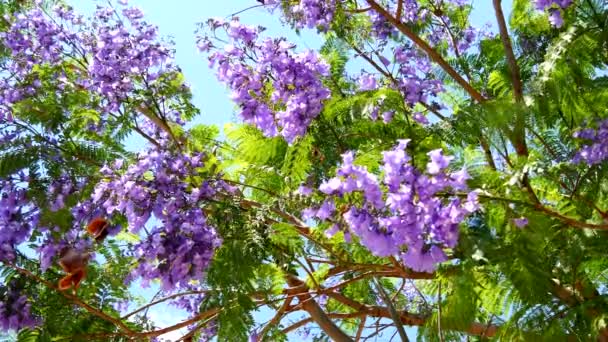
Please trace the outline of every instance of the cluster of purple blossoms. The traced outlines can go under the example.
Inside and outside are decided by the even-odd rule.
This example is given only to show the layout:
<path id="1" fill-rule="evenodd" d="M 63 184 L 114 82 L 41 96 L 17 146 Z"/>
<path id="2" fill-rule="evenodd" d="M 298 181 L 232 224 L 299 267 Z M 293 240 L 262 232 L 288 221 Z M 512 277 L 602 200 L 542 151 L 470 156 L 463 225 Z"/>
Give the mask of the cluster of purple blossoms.
<path id="1" fill-rule="evenodd" d="M 101 171 L 106 179 L 96 185 L 91 201 L 104 210 L 106 215 L 123 215 L 127 219 L 130 232 L 139 233 L 142 228 L 147 231 L 142 241 L 134 247 L 134 256 L 141 261 L 132 274 L 132 278 L 142 277 L 145 283 L 151 280 L 161 278 L 163 290 L 168 291 L 178 287 L 186 287 L 190 281 L 202 278 L 203 274 L 221 241 L 214 228 L 208 224 L 206 216 L 200 206 L 202 201 L 211 197 L 221 190 L 228 190 L 224 183 L 205 181 L 201 186 L 191 189 L 189 183 L 183 181 L 192 177 L 196 169 L 203 166 L 203 155 L 199 154 L 190 155 L 153 149 L 140 153 L 135 163 L 125 168 L 121 160 L 116 161 L 111 167 L 104 167 Z M 157 226 L 148 231 L 145 227 L 148 223 Z"/>
<path id="2" fill-rule="evenodd" d="M 92 55 L 92 60 L 89 65 L 88 71 L 90 82 L 86 83 L 87 88 L 93 90 L 102 95 L 110 110 L 116 110 L 120 104 L 135 88 L 135 81 L 141 79 L 145 82 L 154 82 L 162 72 L 167 72 L 166 68 L 172 68 L 170 62 L 172 54 L 169 49 L 158 42 L 158 29 L 142 20 L 144 14 L 137 8 L 124 8 L 122 14 L 127 19 L 128 25 L 122 21 L 115 19 L 114 8 L 99 8 L 95 15 L 105 24 L 99 26 L 90 38 L 83 39 L 87 45 L 87 52 Z"/>
<path id="3" fill-rule="evenodd" d="M 591 165 L 598 164 L 608 159 L 608 120 L 599 122 L 597 129 L 589 128 L 583 129 L 575 133 L 574 137 L 587 140 L 592 144 L 583 146 L 574 156 L 574 162 L 576 163 L 585 162 Z"/>
<path id="4" fill-rule="evenodd" d="M 369 17 L 372 26 L 371 31 L 371 35 L 383 41 L 393 36 L 398 33 L 398 30 L 382 15 L 376 11 L 372 10 L 369 15 Z"/>
<path id="5" fill-rule="evenodd" d="M 408 46 L 399 46 L 394 49 L 394 61 L 397 71 L 397 75 L 393 78 L 397 84 L 390 84 L 390 86 L 396 88 L 403 94 L 408 105 L 413 106 L 420 102 L 427 103 L 429 99 L 435 97 L 444 90 L 443 83 L 439 80 L 430 77 L 431 73 L 432 65 L 428 58 L 415 48 Z M 357 79 L 358 90 L 363 91 L 370 91 L 379 88 L 379 82 L 374 74 L 363 72 Z M 374 108 L 370 114 L 373 120 L 377 120 L 379 116 L 379 111 L 384 99 L 380 99 L 374 104 Z M 383 121 L 387 123 L 391 121 L 394 113 L 393 111 L 384 111 L 382 114 Z M 422 124 L 428 124 L 428 120 L 420 113 L 415 113 L 413 119 Z M 392 63 L 385 57 L 380 55 L 379 58 L 381 63 L 388 68 Z"/>
<path id="6" fill-rule="evenodd" d="M 549 10 L 549 20 L 552 25 L 558 28 L 563 25 L 562 11 L 568 8 L 572 4 L 573 0 L 535 0 L 535 6 L 537 10 L 544 11 Z"/>
<path id="7" fill-rule="evenodd" d="M 117 111 L 125 100 L 139 87 L 149 86 L 162 74 L 175 71 L 175 67 L 171 63 L 172 53 L 169 49 L 158 42 L 157 28 L 144 22 L 142 11 L 135 8 L 123 8 L 120 14 L 117 9 L 99 6 L 90 22 L 86 22 L 68 7 L 57 5 L 54 9 L 54 16 L 37 7 L 16 15 L 14 21 L 8 31 L 0 34 L 1 41 L 8 47 L 11 54 L 7 68 L 9 76 L 0 79 L 0 118 L 10 118 L 12 114 L 12 106 L 25 98 L 35 95 L 42 85 L 38 72 L 40 66 L 53 68 L 57 82 L 55 91 L 60 94 L 63 89 L 69 88 L 89 90 L 100 102 L 102 114 Z"/>
<path id="8" fill-rule="evenodd" d="M 374 10 L 370 10 L 369 13 L 369 18 L 371 22 L 371 34 L 375 37 L 384 40 L 397 34 L 398 32 L 395 26 L 391 23 L 381 14 Z M 420 8 L 418 0 L 404 0 L 401 4 L 401 14 L 400 21 L 410 24 L 423 20 L 427 17 L 428 11 Z M 390 13 L 396 13 L 397 1 L 390 1 L 383 7 Z"/>
<path id="9" fill-rule="evenodd" d="M 261 38 L 259 34 L 263 29 L 259 27 L 244 26 L 236 19 L 229 22 L 213 19 L 208 22 L 210 30 L 215 31 L 219 28 L 224 28 L 230 42 L 221 49 L 216 48 L 208 37 L 200 38 L 199 47 L 202 52 L 211 52 L 209 58 L 210 64 L 216 68 L 218 80 L 228 85 L 232 92 L 231 98 L 239 105 L 241 118 L 247 123 L 257 127 L 267 136 L 272 137 L 280 134 L 287 142 L 293 142 L 296 138 L 305 134 L 313 119 L 317 117 L 323 108 L 323 101 L 330 97 L 330 91 L 322 84 L 321 77 L 329 75 L 329 66 L 314 52 L 309 50 L 299 53 L 294 53 L 295 46 L 284 39 Z"/>
<path id="10" fill-rule="evenodd" d="M 456 25 L 453 25 L 451 19 L 445 15 L 440 16 L 443 25 L 436 26 L 425 36 L 431 46 L 434 46 L 448 42 L 449 50 L 457 56 L 464 55 L 471 47 L 475 46 L 484 38 L 492 37 L 491 27 L 488 22 L 480 28 L 469 26 L 461 28 Z"/>
<path id="11" fill-rule="evenodd" d="M 394 48 L 394 59 L 398 69 L 398 81 L 400 90 L 402 91 L 408 104 L 413 105 L 419 102 L 427 102 L 429 97 L 434 97 L 444 90 L 443 83 L 439 80 L 430 78 L 432 67 L 431 61 L 418 50 L 410 46 L 402 46 Z"/>
<path id="12" fill-rule="evenodd" d="M 31 304 L 28 300 L 27 296 L 23 295 L 20 291 L 9 284 L 4 293 L 0 297 L 0 329 L 4 331 L 15 330 L 13 331 L 18 331 L 24 328 L 32 328 L 38 324 L 37 320 L 32 316 L 31 309 Z"/>
<path id="13" fill-rule="evenodd" d="M 305 27 L 310 28 L 316 28 L 323 32 L 327 31 L 333 19 L 336 8 L 336 0 L 300 0 L 294 5 L 292 0 L 288 3 L 287 12 L 284 13 L 285 19 L 294 25 L 295 27 L 300 29 Z M 265 5 L 272 11 L 282 7 L 284 0 L 266 0 Z"/>
<path id="14" fill-rule="evenodd" d="M 38 209 L 28 200 L 25 188 L 27 187 L 27 176 L 21 174 L 20 181 L 6 180 L 0 180 L 0 261 L 6 261 L 10 262 L 14 261 L 17 246 L 29 239 L 33 227 L 37 225 L 40 213 Z M 19 186 L 20 183 L 25 186 Z"/>
<path id="15" fill-rule="evenodd" d="M 383 164 L 384 177 L 382 182 L 365 168 L 354 164 L 352 153 L 343 154 L 343 162 L 337 171 L 337 176 L 324 182 L 319 189 L 322 193 L 331 196 L 319 208 L 306 211 L 305 215 L 339 223 L 331 229 L 335 232 L 339 226 L 359 237 L 360 243 L 366 247 L 375 255 L 383 257 L 390 256 L 400 256 L 405 264 L 414 270 L 429 272 L 435 270 L 436 264 L 448 260 L 443 248 L 453 248 L 457 245 L 459 233 L 459 225 L 468 215 L 479 209 L 477 192 L 469 192 L 463 201 L 454 191 L 467 192 L 466 181 L 469 177 L 465 170 L 450 173 L 446 170 L 452 158 L 444 156 L 440 149 L 429 152 L 429 161 L 424 172 L 417 169 L 412 165 L 411 158 L 406 152 L 407 140 L 402 140 L 394 149 L 383 153 Z M 335 200 L 346 197 L 352 199 L 353 193 L 361 193 L 363 197 L 357 204 L 346 203 L 347 208 L 336 212 Z"/>
<path id="16" fill-rule="evenodd" d="M 358 89 L 361 91 L 368 91 L 377 89 L 377 82 L 375 76 L 371 74 L 367 73 L 363 73 L 357 80 L 358 84 Z"/>
<path id="17" fill-rule="evenodd" d="M 48 193 L 47 197 L 50 201 L 49 207 L 51 211 L 57 211 L 63 209 L 65 206 L 65 200 L 69 195 L 73 194 L 75 190 L 77 190 L 70 178 L 64 175 L 52 181 L 49 187 L 47 193 Z"/>

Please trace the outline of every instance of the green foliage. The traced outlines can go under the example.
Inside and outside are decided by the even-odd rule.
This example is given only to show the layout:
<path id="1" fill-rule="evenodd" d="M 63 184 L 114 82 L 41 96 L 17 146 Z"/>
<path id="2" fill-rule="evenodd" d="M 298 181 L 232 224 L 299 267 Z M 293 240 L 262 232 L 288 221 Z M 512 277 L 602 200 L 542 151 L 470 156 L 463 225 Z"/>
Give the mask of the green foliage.
<path id="1" fill-rule="evenodd" d="M 571 158 L 583 142 L 572 138 L 577 128 L 608 118 L 608 4 L 601 0 L 579 0 L 564 13 L 565 25 L 561 30 L 550 26 L 546 15 L 534 10 L 531 0 L 514 0 L 510 21 L 511 39 L 523 82 L 523 99 L 514 99 L 512 72 L 500 36 L 482 38 L 478 49 L 457 55 L 444 40 L 432 46 L 450 66 L 487 99 L 474 102 L 442 67 L 435 65 L 428 77 L 443 79 L 447 92 L 411 108 L 388 79 L 379 90 L 357 91 L 352 81 L 352 63 L 358 63 L 356 49 L 363 50 L 376 44 L 368 14 L 350 0 L 339 3 L 320 52 L 330 66 L 330 75 L 322 81 L 333 93 L 304 136 L 289 144 L 279 137 L 269 138 L 249 125 L 227 124 L 222 132 L 215 126 L 199 125 L 186 129 L 171 127 L 184 143 L 180 149 L 205 153 L 204 165 L 192 179 L 183 180 L 191 190 L 206 180 L 225 181 L 236 189 L 233 194 L 221 193 L 201 206 L 223 241 L 204 277 L 191 285 L 209 290 L 199 311 L 217 310 L 217 314 L 196 323 L 200 327 L 217 324 L 219 341 L 245 341 L 251 332 L 263 330 L 256 318 L 261 307 L 278 313 L 287 301 L 293 300 L 286 310 L 305 312 L 298 294 L 305 293 L 316 302 L 327 302 L 322 308 L 343 331 L 355 336 L 361 323 L 397 325 L 387 313 L 381 292 L 385 292 L 405 322 L 418 326 L 418 341 L 480 340 L 530 341 L 595 340 L 608 321 L 607 286 L 606 229 L 588 229 L 593 225 L 605 227 L 608 217 L 608 166 L 573 164 Z M 316 188 L 334 174 L 344 152 L 355 151 L 355 162 L 382 178 L 382 153 L 396 144 L 397 139 L 409 139 L 408 152 L 417 168 L 425 168 L 429 151 L 440 147 L 455 158 L 451 168 L 468 170 L 470 189 L 478 189 L 483 209 L 470 216 L 460 228 L 460 240 L 434 274 L 410 281 L 411 270 L 404 269 L 398 258 L 378 258 L 344 230 L 329 238 L 325 232 L 335 222 L 299 221 L 304 209 L 319 206 L 325 198 L 317 192 L 308 198 L 296 193 L 301 184 Z M 134 117 L 141 114 L 140 105 L 149 104 L 153 113 L 161 112 L 151 95 L 158 92 L 170 99 L 165 104 L 188 120 L 198 114 L 180 72 L 163 76 L 154 89 L 138 89 L 119 115 L 109 118 L 103 132 L 92 132 L 88 126 L 101 120 L 98 98 L 79 88 L 56 92 L 56 73 L 76 67 L 68 62 L 61 65 L 39 65 L 34 72 L 44 82 L 40 92 L 14 105 L 14 113 L 28 133 L 5 143 L 0 151 L 0 179 L 26 171 L 33 181 L 27 193 L 41 209 L 40 225 L 56 227 L 51 235 L 59 240 L 75 223 L 69 208 L 88 198 L 101 176 L 98 169 L 120 157 L 130 164 L 134 155 L 126 151 L 124 141 L 138 128 Z M 15 334 L 18 341 L 50 341 L 116 332 L 115 326 L 83 309 L 56 291 L 5 265 L 0 268 L 2 281 L 18 280 L 36 304 L 36 314 L 42 319 L 40 327 Z M 140 241 L 141 236 L 123 231 L 95 248 L 100 260 L 92 262 L 78 298 L 114 318 L 120 317 L 114 306 L 120 299 L 138 300 L 122 282 L 136 264 L 124 251 Z M 420 0 L 420 7 L 430 14 L 425 20 L 406 27 L 426 40 L 428 31 L 447 17 L 456 33 L 468 28 L 471 6 L 435 8 L 436 1 Z M 61 176 L 87 181 L 82 191 L 67 197 L 65 210 L 50 210 L 48 198 L 49 185 Z M 18 264 L 54 284 L 64 275 L 56 263 L 44 273 L 32 254 L 19 256 Z M 266 330 L 268 341 L 288 341 L 284 330 L 296 321 L 294 315 L 287 315 Z M 135 331 L 152 331 L 154 323 L 142 314 L 125 323 Z M 335 200 L 338 211 L 346 210 L 346 204 L 360 201 L 362 194 L 349 194 Z M 418 110 L 434 118 L 426 127 L 411 119 Z M 389 49 L 407 42 L 402 35 L 393 35 L 387 44 Z M 9 13 L 19 2 L 1 3 L 0 14 Z M 524 217 L 530 222 L 524 228 L 517 227 L 513 220 Z M 27 247 L 34 248 L 42 234 L 36 231 Z M 527 153 L 517 149 L 517 138 L 526 140 Z M 382 112 L 395 113 L 391 123 L 382 122 Z M 301 278 L 303 283 L 294 287 L 289 277 Z M 144 178 L 151 182 L 157 176 L 148 171 Z M 330 340 L 320 332 L 314 340 Z M 283 2 L 284 12 L 295 2 Z M 116 223 L 125 225 L 125 218 L 116 218 Z M 372 281 L 379 278 L 380 292 Z M 117 335 L 112 340 L 128 340 Z"/>

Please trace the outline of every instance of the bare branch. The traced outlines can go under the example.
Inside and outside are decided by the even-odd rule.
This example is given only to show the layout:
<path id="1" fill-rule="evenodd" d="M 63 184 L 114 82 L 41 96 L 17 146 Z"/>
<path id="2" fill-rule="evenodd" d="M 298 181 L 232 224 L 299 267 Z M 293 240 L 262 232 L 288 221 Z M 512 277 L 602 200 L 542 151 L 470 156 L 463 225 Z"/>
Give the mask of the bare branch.
<path id="1" fill-rule="evenodd" d="M 311 294 L 307 293 L 298 296 L 298 300 L 301 302 L 305 302 L 302 306 L 303 310 L 305 310 L 318 325 L 333 341 L 340 342 L 352 342 L 352 339 L 337 326 L 327 315 L 315 300 L 311 300 Z M 305 283 L 293 275 L 287 275 L 287 281 L 290 286 L 301 286 Z"/>

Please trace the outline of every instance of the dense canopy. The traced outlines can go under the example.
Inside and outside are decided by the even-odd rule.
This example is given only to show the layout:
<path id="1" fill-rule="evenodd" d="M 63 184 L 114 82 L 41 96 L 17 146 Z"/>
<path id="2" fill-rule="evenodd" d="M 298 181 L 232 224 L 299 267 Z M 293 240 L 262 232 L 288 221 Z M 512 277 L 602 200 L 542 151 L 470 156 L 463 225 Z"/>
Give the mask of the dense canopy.
<path id="1" fill-rule="evenodd" d="M 17 341 L 247 341 L 384 341 L 399 340 L 608 341 L 608 0 L 514 0 L 509 14 L 500 0 L 493 0 L 488 26 L 475 27 L 470 23 L 477 3 L 470 0 L 254 0 L 246 11 L 269 11 L 286 29 L 321 40 L 321 49 L 306 49 L 235 16 L 207 19 L 201 4 L 201 22 L 191 41 L 201 52 L 200 68 L 211 68 L 234 105 L 234 123 L 221 127 L 204 124 L 181 69 L 174 63 L 174 47 L 144 15 L 143 11 L 124 0 L 102 2 L 92 14 L 84 15 L 60 1 L 0 1 L 0 310 L 0 330 Z M 185 316 L 165 326 L 148 313 L 156 307 L 178 308 Z M 142 299 L 144 289 L 154 289 L 154 297 Z"/>

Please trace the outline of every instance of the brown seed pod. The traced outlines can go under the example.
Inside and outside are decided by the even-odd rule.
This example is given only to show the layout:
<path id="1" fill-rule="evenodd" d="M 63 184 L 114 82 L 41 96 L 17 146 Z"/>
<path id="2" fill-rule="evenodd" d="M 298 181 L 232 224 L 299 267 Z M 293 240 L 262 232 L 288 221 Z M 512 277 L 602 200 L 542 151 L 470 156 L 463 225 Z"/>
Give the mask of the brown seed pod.
<path id="1" fill-rule="evenodd" d="M 87 228 L 87 232 L 93 236 L 97 242 L 101 242 L 107 237 L 108 233 L 108 229 L 109 224 L 107 220 L 103 218 L 95 218 L 88 224 Z"/>

